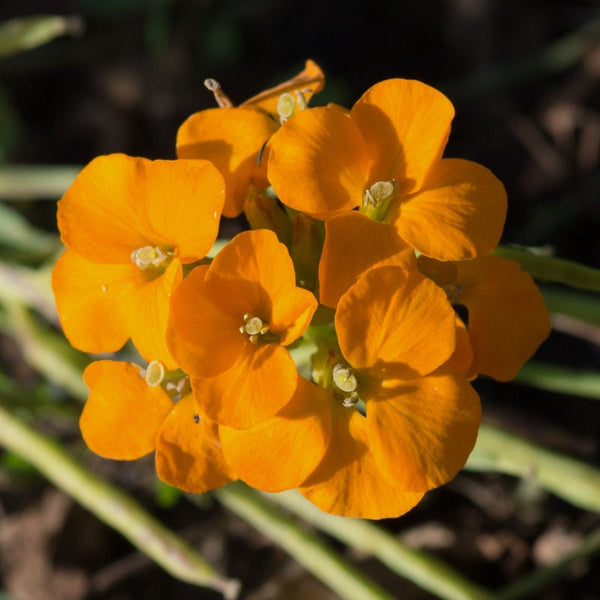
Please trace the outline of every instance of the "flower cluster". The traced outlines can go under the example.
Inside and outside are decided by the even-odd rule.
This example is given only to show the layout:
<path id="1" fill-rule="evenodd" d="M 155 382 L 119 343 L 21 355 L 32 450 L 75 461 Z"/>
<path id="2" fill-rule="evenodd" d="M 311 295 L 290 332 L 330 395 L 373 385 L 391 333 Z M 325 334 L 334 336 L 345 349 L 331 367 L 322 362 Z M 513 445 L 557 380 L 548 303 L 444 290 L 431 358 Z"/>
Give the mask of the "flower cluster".
<path id="1" fill-rule="evenodd" d="M 239 478 L 258 489 L 274 492 L 294 488 L 322 509 L 333 514 L 370 518 L 396 517 L 416 505 L 426 492 L 449 481 L 463 466 L 476 441 L 482 407 L 471 383 L 480 373 L 503 381 L 512 378 L 550 332 L 548 313 L 533 281 L 516 263 L 493 256 L 504 225 L 507 198 L 502 183 L 486 168 L 469 160 L 442 158 L 455 109 L 442 93 L 418 81 L 395 79 L 374 84 L 349 110 L 337 105 L 308 108 L 310 97 L 324 86 L 323 73 L 311 60 L 299 75 L 234 107 L 215 80 L 206 80 L 220 107 L 195 113 L 182 124 L 177 135 L 177 160 L 154 161 L 117 154 L 99 157 L 86 166 L 58 204 L 58 224 L 66 249 L 53 271 L 53 287 L 63 329 L 73 346 L 91 353 L 115 352 L 131 339 L 144 365 L 102 359 L 91 364 L 83 375 L 91 393 L 79 422 L 87 445 L 102 456 L 129 461 L 154 451 L 159 478 L 184 490 L 200 493 Z M 244 212 L 250 227 L 230 240 L 214 257 L 206 257 L 216 240 L 221 217 L 235 217 Z"/>

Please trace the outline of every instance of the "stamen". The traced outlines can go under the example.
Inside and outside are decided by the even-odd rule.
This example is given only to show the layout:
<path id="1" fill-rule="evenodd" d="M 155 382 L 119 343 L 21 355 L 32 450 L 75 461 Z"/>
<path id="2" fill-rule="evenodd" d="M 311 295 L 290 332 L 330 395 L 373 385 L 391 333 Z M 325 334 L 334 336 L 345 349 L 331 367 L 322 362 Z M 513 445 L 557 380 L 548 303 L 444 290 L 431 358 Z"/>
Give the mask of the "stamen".
<path id="1" fill-rule="evenodd" d="M 399 186 L 395 180 L 388 181 L 377 181 L 365 190 L 363 198 L 362 211 L 371 218 L 378 221 L 384 218 L 390 203 L 396 194 Z"/>
<path id="2" fill-rule="evenodd" d="M 333 382 L 339 390 L 345 393 L 343 401 L 343 407 L 352 407 L 356 405 L 360 399 L 357 391 L 358 383 L 357 379 L 352 370 L 352 369 L 338 362 L 333 368 L 332 375 Z"/>
<path id="3" fill-rule="evenodd" d="M 292 94 L 288 93 L 284 93 L 280 95 L 277 104 L 277 110 L 281 124 L 285 123 L 290 117 L 294 115 L 296 111 L 297 101 Z"/>
<path id="4" fill-rule="evenodd" d="M 153 387 L 158 387 L 164 379 L 165 373 L 165 367 L 160 361 L 154 360 L 149 363 L 145 371 L 144 378 L 148 386 Z"/>
<path id="5" fill-rule="evenodd" d="M 134 250 L 131 254 L 131 259 L 133 263 L 137 265 L 140 269 L 144 270 L 150 267 L 159 267 L 163 262 L 172 257 L 173 253 L 172 251 L 164 251 L 157 246 L 155 247 L 149 246 L 145 246 Z"/>
<path id="6" fill-rule="evenodd" d="M 215 100 L 220 108 L 232 108 L 233 104 L 226 94 L 222 90 L 221 86 L 218 81 L 212 78 L 207 78 L 204 82 L 204 86 L 213 93 Z"/>
<path id="7" fill-rule="evenodd" d="M 249 336 L 249 341 L 254 344 L 258 342 L 260 336 L 264 335 L 269 332 L 269 325 L 260 318 L 247 313 L 244 316 L 244 320 L 243 325 L 240 326 L 239 331 Z"/>

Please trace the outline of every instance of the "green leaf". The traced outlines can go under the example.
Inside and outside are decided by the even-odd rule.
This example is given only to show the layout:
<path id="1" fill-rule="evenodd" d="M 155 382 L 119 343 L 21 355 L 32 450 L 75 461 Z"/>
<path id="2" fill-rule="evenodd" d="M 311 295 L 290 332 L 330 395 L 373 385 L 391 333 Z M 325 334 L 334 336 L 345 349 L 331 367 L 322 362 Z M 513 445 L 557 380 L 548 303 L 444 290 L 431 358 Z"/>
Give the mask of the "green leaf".
<path id="1" fill-rule="evenodd" d="M 497 248 L 494 255 L 518 262 L 523 270 L 527 272 L 535 278 L 543 281 L 557 283 L 584 290 L 600 292 L 600 270 L 589 267 L 575 262 L 546 255 L 541 250 L 514 246 L 502 246 Z"/>
<path id="2" fill-rule="evenodd" d="M 595 371 L 569 368 L 532 361 L 525 364 L 513 381 L 548 391 L 600 400 L 600 372 Z"/>
<path id="3" fill-rule="evenodd" d="M 57 16 L 39 15 L 29 17 L 11 19 L 0 24 L 0 57 L 19 53 L 42 45 L 57 37 L 67 34 L 74 35 L 82 34 L 83 22 L 78 16 Z"/>

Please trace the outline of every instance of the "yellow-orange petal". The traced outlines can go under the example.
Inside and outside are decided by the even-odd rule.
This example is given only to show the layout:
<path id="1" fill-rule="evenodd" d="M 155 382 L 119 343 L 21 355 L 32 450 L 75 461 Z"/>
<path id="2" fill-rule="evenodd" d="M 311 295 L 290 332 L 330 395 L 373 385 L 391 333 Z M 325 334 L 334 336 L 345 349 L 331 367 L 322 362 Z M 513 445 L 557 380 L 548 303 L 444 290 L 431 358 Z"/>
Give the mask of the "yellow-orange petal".
<path id="1" fill-rule="evenodd" d="M 224 460 L 217 425 L 198 414 L 196 404 L 191 394 L 186 396 L 174 405 L 161 426 L 156 446 L 156 463 L 157 475 L 161 480 L 186 492 L 198 494 L 217 488 L 236 478 L 234 473 Z"/>
<path id="2" fill-rule="evenodd" d="M 400 238 L 392 225 L 374 221 L 361 213 L 349 210 L 330 219 L 325 223 L 326 231 L 325 240 L 319 266 L 319 291 L 321 304 L 334 308 L 341 297 L 358 278 L 361 274 L 381 261 L 400 254 L 409 246 Z M 411 248 L 408 254 L 402 254 L 402 261 L 406 260 L 407 265 L 415 259 Z"/>
<path id="3" fill-rule="evenodd" d="M 202 160 L 156 160 L 145 163 L 146 172 L 138 196 L 139 200 L 145 204 L 149 227 L 176 249 L 177 256 L 182 263 L 194 262 L 206 256 L 217 237 L 221 213 L 225 200 L 225 183 L 222 175 L 211 162 Z"/>
<path id="4" fill-rule="evenodd" d="M 226 460 L 236 472 L 240 478 L 250 485 L 263 491 L 276 492 L 297 487 L 309 476 L 323 457 L 330 440 L 331 424 L 330 395 L 325 390 L 299 377 L 296 391 L 290 402 L 274 416 L 249 429 L 239 430 L 221 426 L 220 435 Z"/>
<path id="5" fill-rule="evenodd" d="M 223 176 L 226 184 L 226 199 L 222 214 L 227 217 L 235 217 L 241 213 L 244 201 L 253 182 L 260 189 L 268 186 L 266 175 L 266 156 L 261 156 L 262 148 L 280 125 L 261 109 L 251 106 L 240 108 L 221 108 L 204 110 L 190 116 L 178 129 L 176 146 L 178 158 L 211 160 Z"/>
<path id="6" fill-rule="evenodd" d="M 302 71 L 292 78 L 272 88 L 265 90 L 243 102 L 240 106 L 251 105 L 258 107 L 272 115 L 277 117 L 278 113 L 277 106 L 279 97 L 284 93 L 304 92 L 303 94 L 304 100 L 308 103 L 313 95 L 323 89 L 325 81 L 324 75 L 320 67 L 311 59 L 305 60 L 305 67 Z"/>
<path id="7" fill-rule="evenodd" d="M 130 337 L 125 311 L 121 309 L 129 291 L 131 278 L 136 276 L 139 269 L 132 264 L 122 265 L 104 265 L 90 262 L 68 248 L 58 260 L 52 272 L 52 285 L 59 316 L 64 333 L 71 345 L 80 350 L 93 353 L 118 351 Z"/>
<path id="8" fill-rule="evenodd" d="M 165 241 L 151 229 L 147 219 L 143 196 L 145 173 L 150 160 L 131 157 L 121 154 L 111 154 L 93 159 L 79 174 L 59 202 L 57 217 L 61 238 L 66 246 L 71 248 L 89 260 L 102 263 L 131 264 L 131 251 L 147 245 L 162 245 Z"/>
<path id="9" fill-rule="evenodd" d="M 372 376 L 382 378 L 400 378 L 430 373 L 448 359 L 455 349 L 455 312 L 440 287 L 416 271 L 409 272 L 398 266 L 384 266 L 368 270 L 339 300 L 335 318 L 335 325 L 341 350 L 348 363 L 356 369 L 366 369 Z"/>
<path id="10" fill-rule="evenodd" d="M 468 329 L 474 353 L 474 367 L 477 372 L 488 375 L 500 381 L 507 381 L 513 378 L 522 366 L 533 354 L 550 333 L 551 326 L 548 311 L 539 290 L 529 274 L 522 271 L 517 263 L 497 257 L 490 256 L 463 263 L 456 263 L 459 272 L 457 280 L 465 286 L 458 300 L 468 308 Z"/>
<path id="11" fill-rule="evenodd" d="M 224 311 L 218 302 L 219 296 L 215 299 L 208 293 L 205 278 L 208 267 L 204 265 L 196 268 L 182 281 L 172 294 L 166 337 L 168 347 L 180 367 L 188 374 L 201 377 L 211 377 L 223 372 L 230 368 L 249 343 L 248 337 L 238 331 L 243 322 L 243 312 L 230 314 Z M 228 288 L 222 296 L 227 296 Z"/>
<path id="12" fill-rule="evenodd" d="M 389 480 L 402 489 L 418 492 L 424 492 L 441 485 L 452 479 L 464 464 L 475 443 L 481 416 L 480 398 L 463 376 L 435 373 L 428 376 L 404 381 L 388 381 L 378 388 L 374 384 L 367 390 L 360 390 L 365 396 L 370 445 L 378 464 Z"/>
<path id="13" fill-rule="evenodd" d="M 477 373 L 473 364 L 474 356 L 469 334 L 465 325 L 457 315 L 456 320 L 456 347 L 455 351 L 451 357 L 438 371 L 451 372 L 459 373 L 464 376 L 470 381 L 476 377 Z"/>
<path id="14" fill-rule="evenodd" d="M 370 182 L 395 179 L 400 195 L 420 190 L 430 171 L 438 164 L 447 142 L 454 113 L 453 105 L 441 92 L 419 81 L 399 79 L 392 79 L 377 83 L 365 92 L 352 109 L 351 118 L 362 133 L 369 155 L 373 158 L 374 166 Z"/>
<path id="15" fill-rule="evenodd" d="M 296 389 L 298 377 L 296 366 L 286 349 L 278 344 L 264 344 L 248 345 L 228 370 L 214 377 L 192 379 L 192 386 L 196 400 L 201 411 L 210 419 L 224 425 L 238 429 L 249 428 L 273 416 L 289 402 Z"/>
<path id="16" fill-rule="evenodd" d="M 148 361 L 159 360 L 164 363 L 167 370 L 173 370 L 179 367 L 168 348 L 166 337 L 171 295 L 172 291 L 181 280 L 182 274 L 181 262 L 174 258 L 163 274 L 155 279 L 148 281 L 141 270 L 136 275 L 123 299 L 121 309 L 125 313 L 132 341 L 140 354 Z"/>
<path id="17" fill-rule="evenodd" d="M 357 127 L 347 115 L 334 107 L 319 107 L 301 111 L 285 123 L 271 139 L 268 166 L 268 178 L 281 201 L 290 207 L 320 218 L 327 218 L 340 211 L 351 209 L 361 204 L 370 173 L 370 160 L 364 149 L 364 141 Z"/>
<path id="18" fill-rule="evenodd" d="M 491 253 L 498 243 L 504 226 L 507 203 L 504 186 L 487 168 L 477 163 L 460 159 L 442 159 L 425 181 L 423 189 L 409 197 L 400 199 L 390 208 L 389 219 L 394 222 L 400 236 L 422 254 L 440 260 L 464 260 Z"/>
<path id="19" fill-rule="evenodd" d="M 335 515 L 373 519 L 390 518 L 400 516 L 415 506 L 422 499 L 423 493 L 412 493 L 390 483 L 379 468 L 368 445 L 367 425 L 363 416 L 353 409 L 334 407 L 333 412 L 331 442 L 323 459 L 318 467 L 299 489 L 302 494 L 322 510 Z"/>
<path id="20" fill-rule="evenodd" d="M 140 367 L 129 363 L 101 360 L 90 364 L 83 373 L 84 381 L 90 390 L 90 394 L 80 418 L 80 426 L 84 440 L 92 451 L 106 458 L 121 460 L 131 460 L 139 458 L 155 450 L 159 429 L 172 408 L 173 404 L 167 394 L 159 387 L 149 387 L 140 373 Z"/>

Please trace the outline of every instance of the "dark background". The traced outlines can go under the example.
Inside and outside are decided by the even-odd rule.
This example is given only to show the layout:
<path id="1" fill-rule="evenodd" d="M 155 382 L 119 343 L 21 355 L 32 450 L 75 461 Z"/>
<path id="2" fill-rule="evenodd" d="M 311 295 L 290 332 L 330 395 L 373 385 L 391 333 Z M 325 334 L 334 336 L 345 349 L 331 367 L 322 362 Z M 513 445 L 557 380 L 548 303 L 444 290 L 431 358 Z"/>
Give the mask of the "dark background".
<path id="1" fill-rule="evenodd" d="M 388 77 L 417 78 L 444 91 L 454 103 L 457 111 L 446 155 L 477 160 L 492 169 L 508 189 L 509 211 L 503 242 L 550 247 L 557 255 L 600 268 L 600 6 L 598 2 L 512 0 L 302 1 L 276 0 L 121 0 L 1 1 L 0 19 L 37 14 L 80 15 L 84 26 L 81 35 L 61 38 L 35 50 L 0 60 L 0 161 L 11 164 L 84 164 L 100 153 L 122 152 L 154 158 L 173 158 L 177 127 L 194 111 L 214 106 L 211 94 L 202 87 L 205 77 L 216 77 L 235 104 L 296 74 L 311 57 L 324 69 L 327 84 L 311 105 L 336 102 L 350 107 L 369 86 Z M 6 587 L 22 571 L 34 590 L 18 600 L 98 598 L 217 598 L 215 594 L 173 581 L 84 511 L 56 497 L 39 480 L 22 489 L 2 488 L 2 511 L 26 529 L 17 530 L 14 548 L 0 532 L 0 579 Z M 516 481 L 506 477 L 466 473 L 445 488 L 429 494 L 425 502 L 406 517 L 384 523 L 395 532 L 437 525 L 450 541 L 424 544 L 479 583 L 492 587 L 508 583 L 539 564 L 536 551 L 543 536 L 562 529 L 582 535 L 598 521 L 548 495 L 524 505 Z M 169 524 L 193 540 L 221 570 L 244 581 L 247 599 L 333 597 L 268 541 L 215 504 L 202 513 L 183 501 L 161 513 L 151 493 L 152 461 L 126 466 L 93 459 L 94 466 L 143 499 Z M 516 432 L 587 461 L 598 462 L 598 403 L 559 394 L 542 393 L 519 385 L 478 382 L 486 416 Z M 554 332 L 538 357 L 565 365 L 600 369 L 599 343 Z M 589 562 L 538 596 L 544 600 L 599 597 L 600 585 Z M 425 593 L 363 560 L 361 568 L 403 598 L 428 598 Z M 34 223 L 55 231 L 54 202 L 38 202 L 22 207 Z M 22 539 L 33 539 L 35 531 L 45 533 L 28 551 L 51 570 L 35 570 L 13 557 Z M 49 501 L 66 506 L 54 526 L 44 526 Z M 54 581 L 64 575 L 65 588 Z"/>

